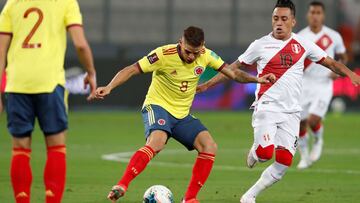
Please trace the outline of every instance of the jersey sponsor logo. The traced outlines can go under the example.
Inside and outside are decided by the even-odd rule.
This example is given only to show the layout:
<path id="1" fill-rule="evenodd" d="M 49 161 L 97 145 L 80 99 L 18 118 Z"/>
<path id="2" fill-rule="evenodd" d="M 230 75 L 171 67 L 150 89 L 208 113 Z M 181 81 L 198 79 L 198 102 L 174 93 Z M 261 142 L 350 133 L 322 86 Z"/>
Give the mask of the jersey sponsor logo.
<path id="1" fill-rule="evenodd" d="M 200 66 L 197 66 L 196 68 L 195 66 L 194 73 L 196 76 L 200 76 L 204 71 L 204 67 Z"/>
<path id="2" fill-rule="evenodd" d="M 299 54 L 301 52 L 301 48 L 300 44 L 291 44 L 292 50 L 295 54 Z"/>
<path id="3" fill-rule="evenodd" d="M 148 60 L 150 64 L 153 64 L 159 60 L 159 58 L 156 53 L 154 53 L 148 56 L 147 57 Z"/>
<path id="4" fill-rule="evenodd" d="M 158 121 L 157 121 L 159 125 L 163 126 L 163 125 L 167 124 L 166 123 L 165 119 L 158 119 Z"/>

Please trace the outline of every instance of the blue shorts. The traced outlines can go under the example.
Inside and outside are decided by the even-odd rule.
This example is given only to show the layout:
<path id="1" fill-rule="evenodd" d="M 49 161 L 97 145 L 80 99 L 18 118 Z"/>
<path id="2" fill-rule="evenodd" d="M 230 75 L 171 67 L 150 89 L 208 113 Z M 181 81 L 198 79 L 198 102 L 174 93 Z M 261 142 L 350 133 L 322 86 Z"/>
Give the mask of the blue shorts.
<path id="1" fill-rule="evenodd" d="M 7 124 L 9 132 L 12 136 L 20 138 L 30 136 L 34 128 L 35 118 L 37 118 L 41 129 L 45 135 L 51 135 L 59 133 L 67 129 L 68 125 L 67 116 L 67 109 L 65 99 L 65 95 L 66 93 L 64 87 L 58 85 L 52 93 L 29 94 L 15 93 L 6 93 L 6 100 Z"/>
<path id="2" fill-rule="evenodd" d="M 182 119 L 178 119 L 173 116 L 160 106 L 156 105 L 146 105 L 142 110 L 142 115 L 145 128 L 145 136 L 146 138 L 150 135 L 152 131 L 157 130 L 161 130 L 167 132 L 169 138 L 172 137 L 183 145 L 189 150 L 194 150 L 194 142 L 198 134 L 203 131 L 207 131 L 207 128 L 197 119 L 191 115 L 189 115 Z"/>

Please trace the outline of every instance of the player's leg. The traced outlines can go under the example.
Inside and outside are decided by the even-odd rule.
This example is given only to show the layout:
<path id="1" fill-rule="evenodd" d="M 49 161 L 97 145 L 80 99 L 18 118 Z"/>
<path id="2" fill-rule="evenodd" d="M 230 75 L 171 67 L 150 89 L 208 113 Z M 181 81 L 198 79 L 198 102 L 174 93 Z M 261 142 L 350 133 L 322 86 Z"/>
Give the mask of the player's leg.
<path id="1" fill-rule="evenodd" d="M 298 147 L 300 155 L 300 161 L 297 166 L 298 169 L 303 169 L 308 168 L 311 164 L 309 152 L 308 143 L 309 137 L 307 132 L 308 124 L 307 119 L 300 121 L 300 125 L 299 138 Z"/>
<path id="2" fill-rule="evenodd" d="M 277 126 L 276 121 L 277 117 L 276 113 L 272 112 L 267 112 L 261 111 L 259 112 L 254 112 L 253 117 L 252 125 L 254 129 L 254 142 L 248 154 L 247 161 L 247 165 L 249 168 L 253 168 L 257 162 L 265 162 L 272 159 L 274 150 L 274 137 L 277 130 Z"/>
<path id="3" fill-rule="evenodd" d="M 284 115 L 286 114 L 280 115 L 279 113 L 278 118 L 282 116 L 283 122 L 279 123 L 279 127 L 276 133 L 275 138 L 276 155 L 275 162 L 265 169 L 258 180 L 242 197 L 240 201 L 242 203 L 254 203 L 257 196 L 264 190 L 277 182 L 281 180 L 287 170 L 291 165 L 293 157 L 296 151 L 297 142 L 298 136 L 300 117 L 296 114 Z"/>
<path id="4" fill-rule="evenodd" d="M 12 142 L 12 155 L 10 173 L 13 190 L 16 203 L 30 203 L 30 197 L 32 178 L 32 173 L 30 164 L 31 152 L 31 135 L 34 125 L 35 117 L 33 109 L 33 104 L 32 99 L 30 95 L 20 94 L 13 94 L 9 93 L 11 94 L 7 94 L 6 101 L 6 109 L 8 125 L 8 129 L 10 133 L 13 137 Z"/>
<path id="5" fill-rule="evenodd" d="M 39 122 L 40 127 L 44 133 L 47 150 L 47 158 L 44 170 L 44 178 L 46 202 L 49 203 L 60 203 L 62 199 L 64 191 L 66 179 L 66 153 L 65 134 L 68 125 L 67 120 L 67 104 L 64 87 L 60 86 L 57 86 L 52 93 L 40 94 L 36 95 L 34 100 L 35 102 L 36 108 L 35 112 Z"/>
<path id="6" fill-rule="evenodd" d="M 184 197 L 183 202 L 189 203 L 190 202 L 196 203 L 199 200 L 196 200 L 197 195 L 202 187 L 205 183 L 209 176 L 212 169 L 216 154 L 217 150 L 217 145 L 208 131 L 203 124 L 193 116 L 189 115 L 183 119 L 179 119 L 173 130 L 172 137 L 178 141 L 182 144 L 189 150 L 197 149 L 198 153 L 196 160 L 193 167 L 191 179 Z"/>
<path id="7" fill-rule="evenodd" d="M 318 161 L 322 153 L 323 143 L 323 134 L 324 130 L 322 122 L 322 117 L 319 116 L 314 114 L 310 114 L 308 121 L 310 128 L 314 137 L 314 141 L 310 155 L 310 159 L 313 163 L 314 162 Z"/>
<path id="8" fill-rule="evenodd" d="M 322 122 L 322 120 L 325 116 L 328 110 L 329 105 L 332 97 L 332 86 L 330 86 L 330 88 L 324 86 L 324 87 L 321 92 L 319 89 L 318 93 L 319 97 L 314 100 L 314 103 L 309 110 L 309 114 L 308 123 L 312 133 L 315 139 L 310 154 L 310 159 L 312 162 L 316 162 L 320 157 L 322 152 L 323 144 L 323 134 L 324 130 Z"/>
<path id="9" fill-rule="evenodd" d="M 154 156 L 164 148 L 168 139 L 168 136 L 171 132 L 171 124 L 172 122 L 166 110 L 159 106 L 155 105 L 148 105 L 142 110 L 142 114 L 145 127 L 146 144 L 141 148 L 137 150 L 131 158 L 129 163 L 122 177 L 118 183 L 112 189 L 108 195 L 108 199 L 115 201 L 124 195 L 131 181 L 139 175 L 143 171 Z"/>
<path id="10" fill-rule="evenodd" d="M 47 134 L 45 138 L 47 150 L 47 158 L 44 171 L 44 178 L 46 201 L 48 203 L 60 203 L 62 198 L 65 186 L 66 178 L 66 150 L 65 139 L 66 133 L 65 131 L 55 134 Z"/>

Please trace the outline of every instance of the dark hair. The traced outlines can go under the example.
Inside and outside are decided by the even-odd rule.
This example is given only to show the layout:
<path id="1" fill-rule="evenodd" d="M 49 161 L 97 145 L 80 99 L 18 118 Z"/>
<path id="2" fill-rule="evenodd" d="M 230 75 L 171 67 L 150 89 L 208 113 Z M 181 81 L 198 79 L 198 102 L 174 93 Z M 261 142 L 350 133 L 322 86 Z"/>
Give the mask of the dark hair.
<path id="1" fill-rule="evenodd" d="M 274 9 L 279 7 L 282 8 L 289 8 L 291 10 L 291 14 L 294 16 L 296 15 L 296 11 L 295 4 L 290 0 L 278 0 L 274 8 Z"/>
<path id="2" fill-rule="evenodd" d="M 317 1 L 313 1 L 309 4 L 309 8 L 311 6 L 320 6 L 323 10 L 324 12 L 325 10 L 325 6 L 323 2 Z"/>
<path id="3" fill-rule="evenodd" d="M 200 28 L 194 26 L 190 26 L 184 30 L 184 35 L 183 33 L 184 38 L 188 44 L 192 46 L 197 47 L 203 44 L 204 42 L 205 37 L 204 35 L 204 31 Z"/>

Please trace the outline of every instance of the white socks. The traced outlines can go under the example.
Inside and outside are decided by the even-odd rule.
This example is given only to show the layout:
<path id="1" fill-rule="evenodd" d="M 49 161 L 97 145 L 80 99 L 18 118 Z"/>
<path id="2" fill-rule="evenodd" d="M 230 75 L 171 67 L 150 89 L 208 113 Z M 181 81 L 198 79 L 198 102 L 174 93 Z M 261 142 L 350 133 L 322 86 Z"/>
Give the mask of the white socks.
<path id="1" fill-rule="evenodd" d="M 286 171 L 289 167 L 276 162 L 274 162 L 274 163 L 264 170 L 261 176 L 257 182 L 244 194 L 244 196 L 251 197 L 256 197 L 259 193 L 272 185 L 282 179 Z"/>

